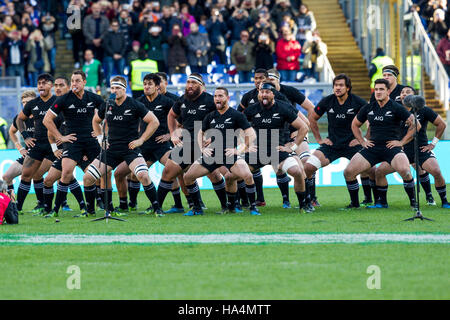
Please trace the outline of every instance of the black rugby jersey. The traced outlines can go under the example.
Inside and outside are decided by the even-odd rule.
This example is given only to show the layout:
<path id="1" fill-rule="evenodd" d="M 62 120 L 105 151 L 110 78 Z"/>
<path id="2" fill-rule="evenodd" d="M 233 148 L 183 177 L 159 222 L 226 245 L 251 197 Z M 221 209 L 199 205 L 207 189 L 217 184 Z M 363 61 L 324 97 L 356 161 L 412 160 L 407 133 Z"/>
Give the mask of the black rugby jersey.
<path id="1" fill-rule="evenodd" d="M 236 109 L 241 112 L 248 107 L 253 104 L 259 103 L 258 96 L 259 91 L 255 88 L 254 88 L 243 95 L 239 105 Z M 287 97 L 283 94 L 278 91 L 274 90 L 274 98 L 275 100 L 279 100 L 287 103 L 291 103 Z"/>
<path id="2" fill-rule="evenodd" d="M 130 142 L 139 138 L 139 127 L 140 119 L 144 118 L 148 114 L 149 110 L 140 102 L 128 96 L 123 103 L 119 107 L 116 103 L 112 103 L 108 108 L 106 114 L 106 121 L 108 125 L 108 140 L 111 145 L 128 145 Z M 102 105 L 97 113 L 101 119 L 104 119 L 106 105 Z"/>
<path id="3" fill-rule="evenodd" d="M 203 92 L 197 99 L 193 101 L 186 99 L 184 95 L 179 99 L 175 102 L 172 108 L 175 114 L 181 117 L 181 123 L 186 131 L 187 129 L 192 135 L 194 131 L 194 121 L 200 121 L 202 122 L 206 115 L 216 109 L 213 96 L 207 92 Z"/>
<path id="4" fill-rule="evenodd" d="M 54 104 L 50 110 L 56 115 L 60 114 L 62 111 L 66 124 L 66 134 L 76 133 L 77 139 L 91 137 L 92 127 L 92 120 L 95 114 L 95 109 L 99 109 L 101 105 L 105 104 L 101 96 L 88 91 L 84 92 L 82 99 L 79 99 L 71 90 L 68 93 L 57 98 Z"/>
<path id="5" fill-rule="evenodd" d="M 202 131 L 205 132 L 209 129 L 216 129 L 220 131 L 222 135 L 225 139 L 222 143 L 224 150 L 227 148 L 236 148 L 238 143 L 237 136 L 233 135 L 232 132 L 238 129 L 246 130 L 251 127 L 246 117 L 240 112 L 230 107 L 225 113 L 221 114 L 216 110 L 208 114 L 203 121 L 202 126 Z M 232 138 L 232 140 L 228 140 L 228 138 Z"/>
<path id="6" fill-rule="evenodd" d="M 332 141 L 334 146 L 339 147 L 347 146 L 354 137 L 351 127 L 352 122 L 355 116 L 357 115 L 361 108 L 367 104 L 365 100 L 353 94 L 349 94 L 344 104 L 340 105 L 337 97 L 333 94 L 325 97 L 317 104 L 314 110 L 320 117 L 327 112 L 328 124 L 328 138 Z"/>
<path id="7" fill-rule="evenodd" d="M 55 101 L 57 97 L 53 96 L 45 102 L 39 97 L 36 98 L 28 102 L 23 109 L 23 113 L 29 118 L 32 113 L 33 117 L 35 131 L 34 132 L 34 138 L 38 141 L 44 141 L 48 143 L 47 129 L 42 123 L 47 111 L 48 111 Z"/>
<path id="8" fill-rule="evenodd" d="M 428 145 L 428 139 L 426 131 L 427 130 L 428 122 L 433 123 L 439 115 L 428 107 L 424 107 L 417 112 L 417 119 L 421 126 L 421 128 L 418 133 L 418 145 L 419 147 Z M 414 149 L 414 139 L 404 146 L 405 151 Z M 408 128 L 404 123 L 402 129 L 402 137 L 406 135 Z"/>
<path id="9" fill-rule="evenodd" d="M 391 100 L 390 99 L 382 109 L 376 101 L 363 106 L 357 115 L 358 120 L 363 123 L 368 119 L 370 126 L 370 139 L 376 143 L 385 143 L 386 141 L 397 140 L 401 139 L 402 122 L 407 120 L 411 114 L 405 107 Z"/>
<path id="10" fill-rule="evenodd" d="M 263 141 L 267 146 L 271 146 L 272 137 L 276 137 L 278 134 L 278 141 L 273 142 L 279 145 L 283 145 L 287 142 L 285 132 L 286 128 L 286 124 L 290 124 L 297 119 L 297 112 L 293 110 L 290 104 L 279 101 L 275 101 L 273 107 L 266 109 L 260 103 L 251 105 L 251 106 L 244 110 L 244 114 L 247 118 L 251 125 L 255 129 L 257 136 L 257 141 L 258 147 Z M 260 129 L 266 129 L 265 131 Z"/>
<path id="11" fill-rule="evenodd" d="M 136 100 L 138 101 L 144 104 L 144 105 L 148 110 L 153 112 L 160 122 L 159 126 L 155 132 L 150 139 L 146 141 L 146 143 L 155 142 L 155 138 L 161 135 L 169 133 L 167 121 L 167 117 L 170 110 L 173 104 L 173 101 L 165 96 L 159 94 L 151 103 L 144 94 Z M 145 131 L 147 127 L 147 123 L 141 120 L 140 130 L 141 134 Z"/>

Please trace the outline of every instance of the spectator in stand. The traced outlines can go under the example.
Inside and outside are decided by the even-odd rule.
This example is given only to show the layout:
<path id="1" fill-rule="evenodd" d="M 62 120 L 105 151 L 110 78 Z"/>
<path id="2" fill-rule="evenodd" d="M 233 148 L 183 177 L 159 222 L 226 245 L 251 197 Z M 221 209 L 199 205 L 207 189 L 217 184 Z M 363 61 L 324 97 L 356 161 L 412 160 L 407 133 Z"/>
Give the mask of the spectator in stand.
<path id="1" fill-rule="evenodd" d="M 274 62 L 273 58 L 274 48 L 274 44 L 271 40 L 268 34 L 261 32 L 258 38 L 258 41 L 254 48 L 255 65 L 255 69 L 263 69 L 267 70 L 273 68 Z"/>
<path id="2" fill-rule="evenodd" d="M 302 4 L 299 9 L 299 13 L 295 18 L 297 25 L 298 29 L 296 39 L 300 44 L 303 48 L 304 43 L 306 42 L 307 36 L 311 34 L 316 28 L 316 22 L 314 17 L 313 12 L 309 11 L 308 7 L 304 4 Z"/>
<path id="3" fill-rule="evenodd" d="M 218 9 L 213 9 L 211 13 L 211 17 L 206 23 L 206 28 L 209 38 L 211 45 L 211 55 L 210 60 L 212 60 L 216 54 L 218 58 L 218 64 L 226 64 L 226 56 L 225 54 L 226 44 L 224 36 L 227 31 L 227 26 L 223 19 L 223 17 Z"/>
<path id="4" fill-rule="evenodd" d="M 172 29 L 172 35 L 168 39 L 169 50 L 168 61 L 168 71 L 169 75 L 176 74 L 180 74 L 178 73 L 184 74 L 186 70 L 185 70 L 188 63 L 187 56 L 186 58 L 187 40 L 182 36 L 181 29 L 179 25 L 175 24 Z"/>
<path id="5" fill-rule="evenodd" d="M 430 37 L 434 44 L 436 46 L 440 40 L 442 38 L 446 36 L 448 28 L 445 22 L 445 14 L 444 10 L 440 9 L 436 9 L 433 15 L 433 19 L 434 20 L 429 23 L 427 32 L 430 34 Z"/>
<path id="6" fill-rule="evenodd" d="M 281 27 L 281 24 L 283 20 L 283 15 L 284 17 L 287 13 L 291 18 L 295 18 L 295 13 L 292 8 L 289 1 L 287 0 L 278 0 L 275 5 L 271 12 L 271 17 L 278 29 Z"/>
<path id="7" fill-rule="evenodd" d="M 246 30 L 242 30 L 240 40 L 233 45 L 231 52 L 231 61 L 236 67 L 239 77 L 239 83 L 246 83 L 251 82 L 252 70 L 255 65 L 254 48 L 255 44 L 249 40 L 249 32 Z"/>
<path id="8" fill-rule="evenodd" d="M 95 58 L 101 61 L 103 60 L 103 51 L 102 42 L 109 28 L 109 22 L 106 17 L 101 15 L 101 7 L 97 2 L 91 5 L 92 13 L 85 18 L 83 22 L 83 33 L 85 38 L 86 44 L 86 48 L 91 49 L 94 54 Z"/>
<path id="9" fill-rule="evenodd" d="M 95 59 L 92 50 L 87 49 L 84 54 L 85 61 L 82 68 L 83 71 L 86 75 L 86 89 L 92 92 L 96 93 L 100 91 L 102 86 L 103 78 L 103 71 L 101 62 Z"/>
<path id="10" fill-rule="evenodd" d="M 444 66 L 448 76 L 450 77 L 450 28 L 447 32 L 447 33 L 446 37 L 442 38 L 439 43 L 436 50 L 439 57 L 441 61 Z"/>
<path id="11" fill-rule="evenodd" d="M 160 19 L 157 23 L 162 29 L 162 33 L 168 38 L 172 35 L 173 26 L 177 24 L 181 27 L 182 23 L 180 19 L 177 17 L 172 15 L 170 7 L 166 5 L 162 7 L 162 15 Z"/>
<path id="12" fill-rule="evenodd" d="M 119 29 L 125 37 L 125 41 L 127 45 L 127 51 L 131 50 L 132 34 L 132 29 L 133 23 L 132 18 L 129 13 L 128 10 L 121 10 L 118 19 L 119 25 Z"/>
<path id="13" fill-rule="evenodd" d="M 24 66 L 25 64 L 24 55 L 25 49 L 25 45 L 20 38 L 21 36 L 19 31 L 16 30 L 11 32 L 8 38 L 6 38 L 2 45 L 3 56 L 3 60 L 6 66 L 6 72 L 7 76 L 16 76 L 20 77 L 22 86 L 26 85 L 25 84 L 25 70 Z"/>
<path id="14" fill-rule="evenodd" d="M 74 66 L 75 69 L 79 69 L 81 65 L 82 58 L 80 56 L 85 50 L 85 40 L 82 28 L 78 29 L 75 25 L 74 27 L 69 27 L 68 30 L 71 36 L 72 40 L 72 49 L 73 59 L 75 63 Z M 80 12 L 81 21 L 84 21 L 86 14 L 87 7 L 84 0 L 71 0 L 69 4 L 69 8 L 73 9 L 72 13 L 76 11 Z"/>
<path id="15" fill-rule="evenodd" d="M 298 29 L 296 24 L 294 20 L 289 14 L 285 14 L 280 25 L 280 29 L 281 28 L 285 26 L 289 28 L 293 37 L 296 38 Z"/>
<path id="16" fill-rule="evenodd" d="M 119 24 L 118 20 L 113 20 L 111 23 L 111 28 L 104 37 L 103 42 L 104 53 L 105 57 L 103 61 L 106 66 L 105 70 L 106 80 L 106 85 L 109 87 L 110 78 L 113 74 L 115 68 L 115 70 L 117 75 L 123 75 L 124 70 L 125 66 L 125 58 L 127 47 L 126 39 L 122 32 L 119 29 Z"/>
<path id="17" fill-rule="evenodd" d="M 141 37 L 140 42 L 142 47 L 147 50 L 147 54 L 148 58 L 152 60 L 157 61 L 158 66 L 158 70 L 164 72 L 165 70 L 165 63 L 163 53 L 162 45 L 168 41 L 165 35 L 161 33 L 161 27 L 154 23 L 148 30 L 148 32 Z"/>
<path id="18" fill-rule="evenodd" d="M 155 23 L 151 14 L 151 9 L 143 9 L 143 10 L 140 15 L 138 23 L 133 25 L 132 30 L 132 36 L 133 40 L 137 40 L 140 41 L 140 40 L 148 31 L 151 26 Z"/>
<path id="19" fill-rule="evenodd" d="M 199 22 L 202 15 L 205 15 L 206 13 L 202 7 L 204 7 L 196 2 L 199 2 L 196 0 L 188 0 L 188 8 L 189 14 L 193 16 L 194 17 L 196 22 Z"/>
<path id="20" fill-rule="evenodd" d="M 113 20 L 111 19 L 115 19 L 117 15 L 116 14 L 112 7 L 112 3 L 106 0 L 102 0 L 97 2 L 100 6 L 101 10 L 101 15 L 106 17 L 110 23 Z"/>
<path id="21" fill-rule="evenodd" d="M 204 15 L 203 14 L 200 18 L 200 23 L 198 24 L 199 26 L 199 32 L 203 34 L 206 34 L 207 36 L 208 32 L 206 26 L 206 25 L 208 18 Z"/>
<path id="22" fill-rule="evenodd" d="M 253 9 L 255 9 L 255 0 L 244 0 L 241 4 L 241 9 L 246 10 L 249 18 Z"/>
<path id="23" fill-rule="evenodd" d="M 152 1 L 152 14 L 156 17 L 157 21 L 161 18 L 162 15 L 159 1 Z"/>
<path id="24" fill-rule="evenodd" d="M 26 13 L 30 19 L 32 23 L 35 28 L 39 27 L 41 21 L 40 20 L 40 12 L 35 8 L 33 6 L 26 2 L 24 2 L 24 13 Z"/>
<path id="25" fill-rule="evenodd" d="M 247 30 L 251 25 L 251 21 L 246 10 L 242 9 L 236 9 L 233 13 L 227 24 L 229 29 L 226 36 L 229 41 L 230 45 L 233 46 L 235 42 L 240 41 L 240 35 L 243 30 Z"/>
<path id="26" fill-rule="evenodd" d="M 276 27 L 274 23 L 269 20 L 267 20 L 267 17 L 262 13 L 259 18 L 258 22 L 256 23 L 254 27 L 249 27 L 250 33 L 250 40 L 256 43 L 258 41 L 260 33 L 264 33 L 268 35 L 269 35 L 270 40 L 275 43 L 278 39 L 278 35 L 276 31 Z"/>
<path id="27" fill-rule="evenodd" d="M 181 15 L 182 31 L 184 37 L 188 36 L 191 31 L 191 30 L 190 26 L 197 21 L 195 19 L 189 12 L 189 9 L 187 4 L 183 4 L 181 7 L 181 12 L 180 17 Z"/>
<path id="28" fill-rule="evenodd" d="M 8 15 L 4 17 L 2 26 L 4 31 L 7 33 L 9 33 L 14 30 L 16 30 L 18 29 L 16 24 L 14 22 L 12 16 Z"/>
<path id="29" fill-rule="evenodd" d="M 51 74 L 54 75 L 56 66 L 55 64 L 56 58 L 56 45 L 55 34 L 58 27 L 55 18 L 49 14 L 47 14 L 42 18 L 42 22 L 40 26 L 40 29 L 43 35 L 45 44 L 47 48 L 51 48 L 47 51 L 48 55 L 48 59 L 50 64 Z"/>
<path id="30" fill-rule="evenodd" d="M 33 23 L 28 13 L 23 13 L 21 20 L 21 26 L 26 26 L 32 33 L 36 28 L 36 27 Z"/>
<path id="31" fill-rule="evenodd" d="M 129 80 L 133 98 L 135 99 L 141 96 L 144 91 L 143 82 L 142 80 L 146 74 L 150 73 L 154 73 L 158 72 L 157 64 L 156 61 L 151 60 L 147 58 L 147 51 L 143 48 L 139 48 L 138 59 L 131 61 L 130 65 Z"/>
<path id="32" fill-rule="evenodd" d="M 226 7 L 227 0 L 217 0 L 216 7 L 219 11 L 222 16 L 224 21 L 226 22 L 229 20 L 230 16 L 230 14 L 227 8 Z"/>
<path id="33" fill-rule="evenodd" d="M 281 28 L 282 37 L 278 41 L 276 45 L 277 68 L 280 73 L 282 81 L 288 81 L 292 82 L 296 80 L 297 73 L 300 68 L 299 58 L 301 54 L 301 47 L 299 43 L 293 36 L 291 32 L 289 27 L 286 26 Z"/>
<path id="34" fill-rule="evenodd" d="M 195 22 L 190 25 L 190 33 L 187 37 L 188 52 L 187 56 L 191 71 L 191 72 L 196 72 L 202 74 L 207 73 L 208 57 L 208 53 L 211 46 L 207 35 L 199 33 L 199 26 Z"/>
<path id="35" fill-rule="evenodd" d="M 127 60 L 127 65 L 130 69 L 131 61 L 136 60 L 139 58 L 140 42 L 135 40 L 135 41 L 132 42 L 132 49 L 129 53 L 128 51 Z"/>
<path id="36" fill-rule="evenodd" d="M 37 79 L 40 74 L 50 72 L 50 63 L 49 63 L 47 51 L 51 49 L 46 46 L 42 33 L 39 29 L 35 29 L 31 34 L 26 44 L 26 49 L 29 53 L 28 69 L 30 86 L 34 87 L 37 86 Z"/>
<path id="37" fill-rule="evenodd" d="M 325 58 L 327 54 L 327 46 L 321 39 L 320 34 L 317 30 L 312 33 L 312 38 L 305 43 L 303 49 L 304 56 L 303 67 L 305 71 L 307 77 L 314 78 L 319 82 L 319 73 L 323 71 L 324 66 L 325 62 Z"/>
<path id="38" fill-rule="evenodd" d="M 12 17 L 14 24 L 18 26 L 21 25 L 21 17 L 20 13 L 17 12 L 15 7 L 15 3 L 10 1 L 6 5 L 6 10 L 4 13 L 7 15 Z"/>

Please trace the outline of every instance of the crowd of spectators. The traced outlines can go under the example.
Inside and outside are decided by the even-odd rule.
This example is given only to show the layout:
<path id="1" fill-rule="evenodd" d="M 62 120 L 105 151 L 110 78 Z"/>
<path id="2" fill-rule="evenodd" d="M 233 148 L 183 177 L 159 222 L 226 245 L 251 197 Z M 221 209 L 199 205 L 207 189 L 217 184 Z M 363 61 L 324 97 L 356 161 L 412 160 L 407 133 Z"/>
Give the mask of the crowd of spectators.
<path id="1" fill-rule="evenodd" d="M 450 8 L 447 0 L 414 0 L 413 10 L 418 12 L 424 26 L 431 40 L 435 46 L 438 55 L 446 70 L 448 75 L 450 76 L 450 34 L 449 30 L 450 24 Z"/>
<path id="2" fill-rule="evenodd" d="M 134 0 L 91 1 L 85 0 L 27 0 L 0 0 L 0 41 L 2 45 L 1 63 L 3 75 L 20 76 L 24 85 L 35 85 L 36 75 L 42 72 L 55 73 L 56 42 L 55 31 L 60 30 L 60 36 L 70 40 L 76 68 L 88 69 L 95 77 L 95 88 L 112 74 L 127 74 L 131 61 L 138 58 L 140 52 L 144 50 L 147 58 L 157 62 L 158 70 L 170 74 L 186 72 L 188 66 L 192 72 L 206 73 L 208 65 L 214 62 L 225 66 L 226 72 L 239 74 L 239 82 L 249 82 L 251 72 L 257 68 L 271 68 L 276 64 L 284 80 L 299 81 L 309 77 L 318 80 L 322 57 L 326 55 L 326 46 L 317 34 L 314 16 L 300 0 L 164 0 L 160 1 Z M 79 27 L 72 27 L 69 22 L 77 14 L 80 18 Z"/>

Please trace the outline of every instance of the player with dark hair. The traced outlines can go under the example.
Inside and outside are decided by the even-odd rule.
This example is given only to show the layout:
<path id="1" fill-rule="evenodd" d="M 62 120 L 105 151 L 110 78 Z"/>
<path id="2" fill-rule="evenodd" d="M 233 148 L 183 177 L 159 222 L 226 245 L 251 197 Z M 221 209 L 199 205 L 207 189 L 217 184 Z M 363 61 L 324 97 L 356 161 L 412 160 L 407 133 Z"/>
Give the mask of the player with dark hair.
<path id="1" fill-rule="evenodd" d="M 44 181 L 44 202 L 46 215 L 44 217 L 57 217 L 59 214 L 59 206 L 55 206 L 52 210 L 52 204 L 54 195 L 53 184 L 61 178 L 63 146 L 61 145 L 57 146 L 57 141 L 48 130 L 48 139 L 50 142 L 54 154 L 57 159 L 53 163 Z M 68 187 L 75 197 L 79 205 L 81 213 L 83 214 L 85 210 L 85 204 L 82 190 L 77 180 L 75 178 Z M 65 95 L 69 92 L 70 88 L 67 78 L 63 77 L 57 77 L 54 84 L 55 90 L 55 95 L 58 97 Z M 61 114 L 54 119 L 56 126 L 60 132 L 66 132 L 66 123 Z M 79 165 L 83 172 L 87 167 L 88 163 L 86 161 L 82 161 Z M 65 198 L 59 205 L 63 206 L 64 210 L 64 203 L 68 203 Z M 63 193 L 63 195 L 67 195 L 67 193 Z"/>
<path id="2" fill-rule="evenodd" d="M 76 166 L 85 158 L 90 163 L 97 157 L 100 151 L 100 147 L 97 141 L 92 135 L 92 122 L 95 112 L 104 102 L 100 96 L 94 93 L 85 90 L 86 82 L 86 76 L 84 72 L 80 70 L 76 70 L 72 73 L 71 80 L 71 91 L 57 98 L 44 120 L 44 124 L 50 133 L 59 144 L 64 144 L 64 150 L 62 154 L 62 169 L 61 178 L 58 184 L 54 207 L 59 208 L 67 197 L 67 193 L 70 185 L 76 183 L 73 173 Z M 66 126 L 65 132 L 60 132 L 55 124 L 54 120 L 61 112 L 65 120 Z M 96 192 L 96 187 L 88 187 L 84 186 L 84 193 L 93 191 Z M 87 207 L 96 205 L 94 203 L 87 203 L 88 199 L 86 197 L 86 203 Z M 82 216 L 88 216 L 83 211 Z M 88 212 L 93 214 L 95 210 Z"/>
<path id="3" fill-rule="evenodd" d="M 387 65 L 382 68 L 382 71 L 383 79 L 387 80 L 389 84 L 389 98 L 394 101 L 398 103 L 401 103 L 400 97 L 402 89 L 404 88 L 404 86 L 398 83 L 399 69 L 394 65 Z M 374 102 L 376 100 L 375 95 L 373 92 L 370 99 L 370 102 Z"/>
<path id="4" fill-rule="evenodd" d="M 213 96 L 206 92 L 204 86 L 204 82 L 201 75 L 197 73 L 192 73 L 188 78 L 186 83 L 185 94 L 175 102 L 168 115 L 168 126 L 171 136 L 171 140 L 174 145 L 173 149 L 163 171 L 161 180 L 158 189 L 158 201 L 162 205 L 166 196 L 172 189 L 172 184 L 177 177 L 182 177 L 183 172 L 200 156 L 200 150 L 196 138 L 198 132 L 194 130 L 196 123 L 200 125 L 206 115 L 216 109 Z M 227 203 L 225 185 L 225 181 L 217 170 L 208 175 L 208 176 L 220 201 L 222 208 L 227 208 Z M 181 125 L 184 130 L 181 130 Z"/>
<path id="5" fill-rule="evenodd" d="M 315 172 L 325 166 L 342 157 L 351 160 L 354 155 L 362 149 L 362 147 L 358 140 L 354 137 L 351 126 L 353 120 L 360 110 L 367 102 L 358 96 L 351 93 L 351 80 L 346 74 L 339 74 L 333 80 L 333 94 L 324 97 L 317 105 L 314 110 L 309 116 L 311 130 L 320 147 L 313 152 L 304 165 L 306 174 L 308 178 L 312 178 Z M 324 139 L 321 137 L 317 121 L 326 113 L 327 114 L 328 126 L 328 137 Z"/>
<path id="6" fill-rule="evenodd" d="M 306 193 L 305 186 L 305 176 L 301 162 L 296 160 L 290 153 L 284 151 L 286 140 L 285 129 L 287 125 L 291 125 L 299 131 L 296 137 L 295 144 L 299 145 L 306 135 L 308 131 L 308 125 L 297 115 L 299 114 L 292 109 L 291 105 L 275 100 L 275 95 L 276 89 L 272 83 L 267 81 L 262 83 L 259 90 L 258 103 L 252 105 L 244 110 L 244 113 L 257 134 L 257 145 L 258 151 L 246 153 L 246 160 L 251 170 L 256 170 L 261 168 L 270 163 L 275 171 L 281 170 L 294 177 L 294 187 L 299 203 L 300 212 L 302 212 L 305 206 Z"/>
<path id="7" fill-rule="evenodd" d="M 268 70 L 268 79 L 275 87 L 277 91 L 287 98 L 293 108 L 303 120 L 309 124 L 309 122 L 301 112 L 297 110 L 297 104 L 301 106 L 307 113 L 309 115 L 313 112 L 314 106 L 311 101 L 307 98 L 298 90 L 294 87 L 286 85 L 280 84 L 280 75 L 276 68 Z M 287 139 L 287 144 L 298 157 L 305 164 L 310 155 L 310 152 L 307 135 L 298 147 L 293 143 L 298 132 L 296 128 L 289 126 L 286 131 Z M 286 173 L 276 172 L 277 182 L 283 197 L 283 208 L 290 208 L 289 195 L 289 182 L 290 180 Z M 314 209 L 313 205 L 318 206 L 319 204 L 316 197 L 315 188 L 315 174 L 314 176 L 306 179 L 307 197 L 305 211 L 313 211 Z"/>
<path id="8" fill-rule="evenodd" d="M 155 74 L 160 77 L 161 81 L 159 87 L 159 93 L 164 96 L 171 99 L 174 103 L 177 99 L 178 101 L 179 96 L 168 91 L 167 92 L 168 79 L 167 74 L 163 72 L 156 72 Z"/>
<path id="9" fill-rule="evenodd" d="M 30 188 L 31 180 L 39 169 L 44 160 L 50 164 L 46 169 L 50 168 L 51 163 L 56 159 L 53 153 L 47 137 L 47 128 L 43 125 L 43 120 L 48 111 L 56 99 L 52 94 L 51 90 L 53 86 L 54 80 L 50 74 L 45 73 L 38 76 L 38 83 L 37 87 L 40 96 L 28 102 L 19 114 L 17 118 L 17 126 L 23 137 L 25 143 L 30 149 L 24 160 L 22 174 L 17 197 L 17 209 L 21 214 L 23 205 Z M 26 130 L 25 121 L 33 114 L 34 126 L 34 136 L 31 136 Z M 36 190 L 36 195 L 43 208 L 44 201 L 43 196 L 43 180 L 39 180 L 40 190 Z M 35 190 L 38 183 L 35 179 Z M 38 213 L 42 215 L 43 209 Z"/>
<path id="10" fill-rule="evenodd" d="M 429 205 L 436 205 L 432 195 L 430 182 L 429 173 L 435 178 L 435 187 L 441 199 L 442 207 L 447 209 L 450 208 L 446 195 L 446 184 L 435 155 L 432 151 L 442 136 L 446 128 L 446 124 L 444 120 L 430 108 L 425 106 L 417 112 L 417 119 L 421 126 L 418 136 L 419 158 L 420 182 L 426 195 L 426 200 Z M 386 162 L 382 162 L 376 169 L 376 182 L 379 189 L 386 191 L 381 193 L 375 207 L 383 208 L 387 207 L 387 192 L 388 184 L 386 179 L 386 175 L 395 172 L 393 168 Z M 404 151 L 411 165 L 415 168 L 415 163 L 414 140 L 403 146 Z M 429 121 L 436 127 L 435 136 L 430 144 L 428 144 L 428 138 L 426 132 Z M 401 93 L 401 101 L 404 102 L 405 97 L 416 94 L 414 88 L 405 85 Z M 406 135 L 408 130 L 407 126 L 402 126 L 402 134 Z M 409 111 L 411 110 L 404 103 L 404 107 Z"/>
<path id="11" fill-rule="evenodd" d="M 237 185 L 235 180 L 238 178 L 244 180 L 246 184 L 246 188 L 250 201 L 250 213 L 253 215 L 261 215 L 256 207 L 255 188 L 252 174 L 246 162 L 239 156 L 240 152 L 237 149 L 238 143 L 237 130 L 243 130 L 245 145 L 245 149 L 250 149 L 256 137 L 255 132 L 248 122 L 246 118 L 241 112 L 229 107 L 228 103 L 229 99 L 228 89 L 221 87 L 215 89 L 214 100 L 217 110 L 210 113 L 204 118 L 201 129 L 198 134 L 198 144 L 202 146 L 202 155 L 188 170 L 184 176 L 185 184 L 194 203 L 194 208 L 186 215 L 202 215 L 203 213 L 200 202 L 198 185 L 195 184 L 196 179 L 207 175 L 220 168 L 225 168 L 225 174 L 227 185 L 228 208 L 222 210 L 220 213 L 233 212 L 242 212 L 236 209 L 236 203 Z M 208 137 L 211 132 L 212 136 Z"/>
<path id="12" fill-rule="evenodd" d="M 356 179 L 357 175 L 369 169 L 380 162 L 386 161 L 398 172 L 403 179 L 404 183 L 404 187 L 410 199 L 415 202 L 414 197 L 414 181 L 411 173 L 408 159 L 401 146 L 408 142 L 412 139 L 415 129 L 414 116 L 402 106 L 393 101 L 389 97 L 389 82 L 384 79 L 377 79 L 375 82 L 375 88 L 374 92 L 376 101 L 370 103 L 361 108 L 357 116 L 353 119 L 352 126 L 353 135 L 357 139 L 364 149 L 355 154 L 344 171 L 347 187 L 350 194 L 351 202 L 347 209 L 360 208 L 358 194 L 359 188 L 359 184 Z M 360 127 L 368 120 L 370 127 L 370 140 L 363 138 Z M 406 123 L 408 127 L 408 133 L 399 141 L 401 133 L 400 131 L 402 123 Z"/>
<path id="13" fill-rule="evenodd" d="M 167 116 L 173 104 L 171 99 L 159 93 L 160 84 L 162 80 L 157 74 L 148 74 L 143 78 L 144 94 L 136 100 L 140 102 L 159 119 L 160 124 L 155 132 L 141 147 L 142 154 L 149 168 L 154 163 L 158 161 L 164 166 L 172 149 L 170 142 L 170 135 L 167 124 Z M 126 197 L 126 186 L 125 177 L 132 172 L 125 163 L 121 163 L 115 171 L 115 178 L 118 189 L 120 201 L 120 206 L 117 210 L 125 211 L 129 210 Z M 140 183 L 135 175 L 131 174 L 129 181 L 130 207 L 135 209 L 137 201 L 137 195 L 140 188 Z M 184 212 L 184 210 L 179 192 L 178 184 L 175 189 L 172 189 L 172 193 L 174 193 L 175 205 L 169 213 Z M 147 122 L 141 121 L 140 128 L 141 134 L 145 132 L 147 126 Z M 148 208 L 145 213 L 150 213 L 151 208 Z"/>
<path id="14" fill-rule="evenodd" d="M 126 90 L 127 86 L 125 78 L 121 76 L 117 76 L 112 78 L 110 82 L 111 92 L 117 96 L 110 107 L 103 104 L 93 118 L 92 125 L 98 140 L 102 141 L 103 137 L 101 133 L 100 123 L 105 119 L 108 126 L 108 139 L 106 149 L 101 159 L 95 159 L 89 166 L 83 178 L 85 189 L 86 202 L 88 203 L 88 212 L 91 213 L 96 209 L 91 205 L 94 201 L 95 197 L 95 192 L 90 190 L 101 177 L 111 171 L 124 162 L 143 185 L 145 193 L 157 217 L 164 216 L 156 198 L 156 190 L 154 185 L 151 181 L 148 173 L 148 169 L 140 149 L 144 142 L 148 140 L 158 128 L 159 122 L 155 115 L 150 111 L 140 102 L 126 95 Z M 139 126 L 141 118 L 147 125 L 145 131 L 139 136 Z M 112 199 L 112 191 L 107 189 L 108 195 L 108 199 Z"/>

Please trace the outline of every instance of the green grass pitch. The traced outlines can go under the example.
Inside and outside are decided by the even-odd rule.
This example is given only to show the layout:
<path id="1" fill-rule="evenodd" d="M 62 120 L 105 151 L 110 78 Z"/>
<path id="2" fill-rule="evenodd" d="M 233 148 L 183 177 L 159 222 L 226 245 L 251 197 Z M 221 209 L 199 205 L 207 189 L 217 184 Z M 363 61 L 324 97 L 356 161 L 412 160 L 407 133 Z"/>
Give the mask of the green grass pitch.
<path id="1" fill-rule="evenodd" d="M 91 244 L 8 243 L 4 240 L 21 235 L 132 235 L 198 235 L 269 234 L 299 234 L 306 235 L 364 233 L 377 234 L 450 235 L 450 210 L 440 209 L 440 198 L 433 189 L 437 207 L 422 206 L 422 213 L 436 221 L 401 221 L 414 215 L 402 186 L 391 186 L 388 193 L 390 208 L 386 210 L 367 210 L 339 211 L 350 201 L 346 188 L 338 187 L 318 188 L 317 192 L 322 206 L 311 214 L 299 214 L 297 209 L 282 209 L 279 189 L 265 189 L 267 207 L 261 209 L 262 216 L 250 216 L 247 210 L 240 214 L 215 215 L 219 208 L 217 198 L 213 191 L 202 191 L 202 196 L 208 208 L 204 216 L 186 217 L 176 214 L 159 218 L 132 213 L 125 217 L 126 222 L 90 222 L 91 219 L 71 217 L 79 211 L 61 212 L 59 224 L 52 218 L 33 217 L 30 212 L 20 217 L 20 224 L 0 226 L 0 267 L 3 273 L 0 283 L 0 299 L 450 299 L 450 242 L 436 243 L 381 242 L 347 243 L 313 243 L 305 244 L 283 243 L 193 243 Z M 80 289 L 71 289 L 66 285 L 72 274 L 68 273 L 68 266 L 78 265 Z M 368 273 L 368 267 L 374 265 L 379 268 L 379 289 L 369 289 L 373 273 Z M 148 208 L 148 201 L 142 191 L 139 196 L 139 210 Z M 35 195 L 29 195 L 24 210 L 31 210 L 35 204 Z M 78 208 L 73 196 L 68 195 L 69 203 L 73 209 Z M 169 193 L 164 209 L 168 209 L 174 201 Z M 291 188 L 291 204 L 297 205 L 295 194 Z M 118 204 L 117 193 L 113 203 Z M 97 211 L 97 218 L 103 214 Z"/>

